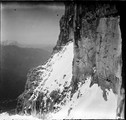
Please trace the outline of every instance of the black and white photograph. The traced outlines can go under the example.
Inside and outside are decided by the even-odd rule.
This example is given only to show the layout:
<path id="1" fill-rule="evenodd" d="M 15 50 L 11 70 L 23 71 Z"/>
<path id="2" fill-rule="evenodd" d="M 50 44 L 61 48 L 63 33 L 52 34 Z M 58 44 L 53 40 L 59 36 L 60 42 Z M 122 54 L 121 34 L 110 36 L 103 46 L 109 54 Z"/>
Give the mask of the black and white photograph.
<path id="1" fill-rule="evenodd" d="M 57 1 L 53 1 L 25 1 L 21 2 L 17 1 L 10 2 L 6 1 L 0 3 L 0 46 L 0 120 L 38 120 L 87 119 L 125 119 L 125 65 L 126 57 L 124 54 L 125 51 L 126 31 L 125 21 L 126 1 L 93 1 L 81 0 Z"/>

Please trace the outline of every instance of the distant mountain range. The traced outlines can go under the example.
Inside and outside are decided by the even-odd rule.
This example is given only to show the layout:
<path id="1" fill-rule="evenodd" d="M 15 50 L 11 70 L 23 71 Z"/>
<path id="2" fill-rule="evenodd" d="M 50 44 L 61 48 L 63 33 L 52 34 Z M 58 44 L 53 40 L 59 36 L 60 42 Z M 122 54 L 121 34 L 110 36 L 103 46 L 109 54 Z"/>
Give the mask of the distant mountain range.
<path id="1" fill-rule="evenodd" d="M 20 42 L 20 44 L 18 41 L 6 40 L 7 41 L 3 41 L 0 43 L 4 46 L 13 45 L 24 48 L 36 48 L 43 49 L 50 52 L 51 51 L 53 51 L 53 47 L 56 46 L 51 44 L 46 45 L 48 44 L 37 43 L 33 44 L 34 43 L 29 44 L 31 43 L 27 44 L 25 44 Z"/>
<path id="2" fill-rule="evenodd" d="M 1 66 L 0 75 L 0 108 L 5 107 L 9 107 L 9 104 L 2 104 L 1 106 L 2 101 L 8 100 L 12 99 L 12 100 L 17 98 L 19 94 L 20 94 L 23 92 L 25 84 L 27 78 L 27 74 L 30 69 L 44 63 L 50 56 L 51 54 L 51 50 L 50 52 L 46 50 L 38 48 L 30 48 L 18 47 L 20 46 L 16 43 L 12 44 L 6 44 L 0 46 L 1 51 L 0 54 L 0 68 Z"/>

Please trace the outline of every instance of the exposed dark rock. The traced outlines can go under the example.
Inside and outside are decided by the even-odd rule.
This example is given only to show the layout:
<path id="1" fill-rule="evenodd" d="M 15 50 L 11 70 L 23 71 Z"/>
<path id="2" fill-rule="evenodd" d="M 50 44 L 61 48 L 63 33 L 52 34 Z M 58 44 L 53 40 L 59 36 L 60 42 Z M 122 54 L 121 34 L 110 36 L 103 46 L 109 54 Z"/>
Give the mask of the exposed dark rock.
<path id="1" fill-rule="evenodd" d="M 72 3 L 66 3 L 65 10 L 65 14 L 61 17 L 60 22 L 60 31 L 59 38 L 57 42 L 57 44 L 54 48 L 54 52 L 58 50 L 58 51 L 61 50 L 62 46 L 63 46 L 70 41 L 73 41 L 74 36 L 73 31 L 73 27 L 74 21 L 73 23 L 74 19 L 74 4 Z"/>

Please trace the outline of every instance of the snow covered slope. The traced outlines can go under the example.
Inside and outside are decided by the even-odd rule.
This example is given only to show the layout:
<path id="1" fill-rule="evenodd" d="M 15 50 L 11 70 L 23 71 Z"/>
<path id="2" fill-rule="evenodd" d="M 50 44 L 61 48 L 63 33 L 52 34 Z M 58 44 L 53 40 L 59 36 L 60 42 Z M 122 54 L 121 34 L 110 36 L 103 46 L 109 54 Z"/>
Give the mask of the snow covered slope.
<path id="1" fill-rule="evenodd" d="M 38 86 L 34 88 L 33 92 L 30 97 L 29 95 L 28 97 L 28 92 L 30 92 L 31 88 L 27 90 L 27 94 L 22 94 L 19 98 L 24 100 L 23 106 L 22 113 L 25 112 L 24 116 L 15 115 L 11 116 L 4 114 L 0 116 L 0 119 L 5 118 L 3 119 L 12 120 L 10 119 L 19 120 L 21 119 L 26 120 L 33 119 L 36 115 L 38 118 L 49 119 L 95 119 L 115 119 L 116 117 L 117 100 L 117 96 L 111 91 L 113 90 L 107 91 L 106 89 L 107 95 L 107 101 L 104 100 L 103 96 L 103 92 L 100 87 L 96 84 L 90 87 L 91 80 L 91 76 L 88 76 L 85 82 L 79 82 L 78 86 L 79 86 L 77 91 L 71 96 L 72 92 L 71 94 L 72 85 L 71 87 L 72 77 L 72 64 L 74 55 L 73 52 L 73 42 L 69 42 L 66 46 L 63 47 L 63 49 L 52 56 L 45 65 L 41 66 L 42 69 L 39 69 L 38 71 L 42 73 L 40 76 L 41 81 L 40 79 Z M 29 114 L 29 113 L 33 115 L 31 116 L 25 116 Z M 40 95 L 44 95 L 40 97 Z"/>
<path id="2" fill-rule="evenodd" d="M 32 114 L 33 116 L 37 116 L 38 118 L 57 119 L 62 119 L 60 118 L 67 119 L 87 119 L 91 118 L 102 119 L 115 119 L 116 117 L 117 100 L 117 96 L 115 95 L 111 89 L 110 90 L 110 91 L 106 89 L 107 96 L 107 100 L 106 101 L 103 97 L 103 92 L 99 85 L 97 84 L 92 85 L 94 86 L 90 86 L 91 82 L 91 76 L 88 76 L 85 81 L 82 81 L 78 83 L 78 89 L 73 95 L 72 90 L 72 67 L 74 55 L 73 52 L 73 42 L 69 42 L 67 45 L 62 48 L 62 50 L 54 54 L 48 61 L 45 65 L 41 66 L 38 66 L 42 68 L 37 71 L 41 72 L 41 74 L 39 77 L 38 87 L 37 85 L 30 96 L 28 93 L 31 93 L 31 87 L 24 92 L 20 97 L 20 100 L 24 102 L 20 104 L 23 106 L 21 112 L 27 114 Z M 29 83 L 27 83 L 28 87 Z"/>

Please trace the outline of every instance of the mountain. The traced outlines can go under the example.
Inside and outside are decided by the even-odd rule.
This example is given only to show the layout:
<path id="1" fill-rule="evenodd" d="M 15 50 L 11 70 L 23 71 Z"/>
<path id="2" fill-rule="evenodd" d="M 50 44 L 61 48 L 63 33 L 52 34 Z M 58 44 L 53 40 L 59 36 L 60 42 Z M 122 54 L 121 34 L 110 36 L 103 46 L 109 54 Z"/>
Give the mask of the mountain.
<path id="1" fill-rule="evenodd" d="M 11 40 L 5 40 L 7 41 L 3 41 L 2 40 L 1 45 L 6 46 L 10 45 L 13 46 L 11 45 L 17 46 L 23 48 L 33 48 L 37 49 L 35 48 L 42 49 L 49 52 L 49 53 L 52 52 L 53 48 L 55 45 L 51 44 L 47 43 L 49 44 L 44 44 L 38 43 L 32 44 L 28 43 L 30 44 L 25 44 L 17 41 Z"/>
<path id="2" fill-rule="evenodd" d="M 92 4 L 85 3 L 65 2 L 65 12 L 60 21 L 60 33 L 59 38 L 51 56 L 45 64 L 34 68 L 28 72 L 27 76 L 27 80 L 24 92 L 18 97 L 18 101 L 16 111 L 17 115 L 30 115 L 42 119 L 104 119 L 117 119 L 124 118 L 125 104 L 125 90 L 122 86 L 123 82 L 121 74 L 122 63 L 121 52 L 122 42 L 120 26 L 120 19 L 118 11 L 116 4 L 102 3 L 98 3 L 96 2 Z"/>
<path id="3" fill-rule="evenodd" d="M 49 57 L 51 52 L 49 52 L 43 49 L 31 48 L 24 48 L 14 45 L 10 44 L 8 45 L 2 45 L 1 48 L 1 57 L 0 61 L 1 65 L 0 76 L 1 76 L 0 81 L 0 106 L 2 102 L 1 110 L 2 109 L 2 105 L 5 109 L 10 109 L 10 107 L 13 107 L 16 101 L 15 99 L 22 93 L 25 87 L 26 79 L 27 79 L 27 75 L 28 71 L 34 67 L 40 65 L 38 64 L 43 64 Z"/>
<path id="4" fill-rule="evenodd" d="M 44 119 L 84 119 L 114 119 L 118 117 L 124 118 L 124 88 L 121 88 L 122 81 L 121 74 L 121 40 L 122 42 L 119 23 L 120 19 L 118 15 L 118 12 L 114 5 L 110 4 L 86 4 L 65 3 L 65 12 L 60 21 L 60 33 L 59 38 L 53 52 L 52 56 L 45 65 L 41 65 L 28 73 L 26 87 L 25 85 L 25 90 L 19 97 L 17 107 L 17 113 L 31 114 Z"/>
<path id="5" fill-rule="evenodd" d="M 28 77 L 26 85 L 25 90 L 22 95 L 19 96 L 18 106 L 17 108 L 17 112 L 22 112 L 26 114 L 31 114 L 37 116 L 42 119 L 62 119 L 60 118 L 69 119 L 79 119 L 77 118 L 86 119 L 92 119 L 95 117 L 96 119 L 101 118 L 112 118 L 114 119 L 116 115 L 116 110 L 117 98 L 114 94 L 112 90 L 106 90 L 106 101 L 104 98 L 103 92 L 99 85 L 95 84 L 91 87 L 91 80 L 92 80 L 91 76 L 88 76 L 79 81 L 78 81 L 77 85 L 78 87 L 76 91 L 74 91 L 76 86 L 73 82 L 74 78 L 73 79 L 72 69 L 73 59 L 74 55 L 73 42 L 69 42 L 68 44 L 63 47 L 63 49 L 53 55 L 48 61 L 45 65 L 39 66 L 33 70 L 28 74 Z M 111 110 L 110 108 L 111 105 Z"/>

